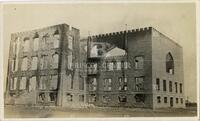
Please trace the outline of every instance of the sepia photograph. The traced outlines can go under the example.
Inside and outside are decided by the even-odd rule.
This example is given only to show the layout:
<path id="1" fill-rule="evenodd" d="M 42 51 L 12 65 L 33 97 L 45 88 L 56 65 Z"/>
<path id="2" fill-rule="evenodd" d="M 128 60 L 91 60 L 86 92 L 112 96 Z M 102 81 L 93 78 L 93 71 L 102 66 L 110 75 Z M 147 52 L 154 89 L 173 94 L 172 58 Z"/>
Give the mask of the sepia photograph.
<path id="1" fill-rule="evenodd" d="M 136 117 L 197 117 L 198 108 L 197 57 L 197 25 L 196 2 L 119 2 L 115 1 L 109 2 L 102 2 L 98 1 L 94 2 L 89 1 L 87 2 L 42 3 L 20 2 L 3 4 L 2 21 L 3 19 L 3 68 L 2 93 L 4 119 L 45 118 L 84 118 L 127 117 L 131 118 Z"/>

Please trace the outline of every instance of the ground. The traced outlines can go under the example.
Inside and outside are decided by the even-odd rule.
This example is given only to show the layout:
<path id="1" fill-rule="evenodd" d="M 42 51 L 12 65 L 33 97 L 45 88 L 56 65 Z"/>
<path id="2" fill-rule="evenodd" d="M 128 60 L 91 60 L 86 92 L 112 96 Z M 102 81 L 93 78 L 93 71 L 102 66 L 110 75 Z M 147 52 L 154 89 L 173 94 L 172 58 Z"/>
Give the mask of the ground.
<path id="1" fill-rule="evenodd" d="M 48 107 L 37 107 L 19 106 L 5 106 L 4 110 L 5 118 L 51 118 L 58 118 L 77 117 L 180 117 L 192 117 L 197 115 L 197 113 L 196 108 L 176 109 L 158 109 L 154 110 L 150 109 L 134 108 L 104 108 L 88 108 L 84 109 L 78 108 L 80 109 L 68 108 Z"/>

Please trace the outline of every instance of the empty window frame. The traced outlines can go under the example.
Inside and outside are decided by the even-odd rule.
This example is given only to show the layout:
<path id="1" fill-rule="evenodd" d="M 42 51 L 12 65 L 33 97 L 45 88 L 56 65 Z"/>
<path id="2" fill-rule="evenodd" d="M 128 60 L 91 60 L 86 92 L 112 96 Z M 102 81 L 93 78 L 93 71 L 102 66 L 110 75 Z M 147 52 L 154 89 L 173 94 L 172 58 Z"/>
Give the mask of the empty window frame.
<path id="1" fill-rule="evenodd" d="M 24 40 L 23 49 L 24 52 L 28 52 L 30 47 L 30 42 L 29 38 L 25 38 Z"/>
<path id="2" fill-rule="evenodd" d="M 48 60 L 49 62 L 48 57 L 47 55 L 42 55 L 41 59 L 40 60 L 40 68 L 43 69 L 47 69 L 48 65 Z"/>
<path id="3" fill-rule="evenodd" d="M 142 56 L 138 56 L 136 57 L 135 58 L 135 69 L 143 69 L 144 67 L 144 57 Z"/>
<path id="4" fill-rule="evenodd" d="M 136 77 L 135 80 L 135 90 L 138 91 L 144 91 L 144 77 Z"/>
<path id="5" fill-rule="evenodd" d="M 59 56 L 56 52 L 55 55 L 54 53 L 52 57 L 53 59 L 53 63 L 52 67 L 54 68 L 58 68 L 59 60 Z"/>
<path id="6" fill-rule="evenodd" d="M 24 71 L 28 69 L 28 58 L 26 57 L 25 56 L 22 60 L 21 70 Z"/>
<path id="7" fill-rule="evenodd" d="M 105 78 L 103 82 L 104 91 L 111 91 L 112 87 L 112 79 L 110 78 Z"/>
<path id="8" fill-rule="evenodd" d="M 34 76 L 30 78 L 29 83 L 29 93 L 31 91 L 35 91 L 36 87 L 36 76 Z"/>
<path id="9" fill-rule="evenodd" d="M 31 70 L 37 70 L 38 58 L 39 57 L 32 57 L 31 68 Z"/>
<path id="10" fill-rule="evenodd" d="M 107 103 L 111 101 L 110 97 L 107 95 L 103 95 L 102 97 L 103 103 Z"/>
<path id="11" fill-rule="evenodd" d="M 144 103 L 145 101 L 145 95 L 143 94 L 137 94 L 134 96 L 136 103 Z"/>
<path id="12" fill-rule="evenodd" d="M 9 80 L 11 81 L 10 84 L 10 90 L 16 90 L 17 88 L 17 77 L 14 77 L 16 78 Z"/>
<path id="13" fill-rule="evenodd" d="M 59 34 L 56 34 L 52 37 L 54 37 L 53 44 L 54 49 L 55 48 L 59 48 L 60 36 Z"/>
<path id="14" fill-rule="evenodd" d="M 22 77 L 20 81 L 20 84 L 19 89 L 21 90 L 25 90 L 26 89 L 27 79 L 26 77 Z"/>
<path id="15" fill-rule="evenodd" d="M 119 89 L 120 91 L 124 91 L 128 90 L 127 79 L 127 77 L 120 77 L 118 78 L 119 84 Z"/>
<path id="16" fill-rule="evenodd" d="M 50 88 L 49 86 L 50 90 L 56 90 L 57 89 L 58 81 L 58 75 L 51 75 L 50 84 Z"/>
<path id="17" fill-rule="evenodd" d="M 90 78 L 90 82 L 89 89 L 91 91 L 96 91 L 97 87 L 97 81 L 95 77 L 91 77 L 93 78 Z"/>
<path id="18" fill-rule="evenodd" d="M 73 36 L 68 36 L 68 48 L 72 50 L 73 48 Z"/>
<path id="19" fill-rule="evenodd" d="M 156 90 L 158 90 L 159 92 L 160 88 L 160 79 L 158 78 L 156 78 Z"/>
<path id="20" fill-rule="evenodd" d="M 168 53 L 166 56 L 166 72 L 170 74 L 174 74 L 174 62 L 173 57 L 171 53 Z"/>
<path id="21" fill-rule="evenodd" d="M 33 40 L 33 51 L 37 51 L 39 48 L 39 37 L 35 38 Z"/>
<path id="22" fill-rule="evenodd" d="M 47 79 L 48 81 L 47 76 L 41 76 L 39 82 L 39 88 L 40 90 L 44 90 L 47 89 Z"/>
<path id="23" fill-rule="evenodd" d="M 118 96 L 118 99 L 120 103 L 124 103 L 127 102 L 127 96 L 123 95 L 119 95 L 121 96 Z"/>
<path id="24" fill-rule="evenodd" d="M 172 86 L 172 81 L 169 81 L 169 92 L 172 92 L 173 91 Z"/>

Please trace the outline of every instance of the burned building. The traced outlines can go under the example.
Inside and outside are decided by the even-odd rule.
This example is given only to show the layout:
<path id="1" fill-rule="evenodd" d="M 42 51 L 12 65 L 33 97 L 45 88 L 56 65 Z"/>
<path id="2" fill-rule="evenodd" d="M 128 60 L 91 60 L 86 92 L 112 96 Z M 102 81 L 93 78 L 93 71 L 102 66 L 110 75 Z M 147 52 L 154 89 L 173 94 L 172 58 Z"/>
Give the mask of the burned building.
<path id="1" fill-rule="evenodd" d="M 24 32 L 15 33 L 11 35 L 10 49 L 9 58 L 7 80 L 6 89 L 6 93 L 5 104 L 18 104 L 41 105 L 48 105 L 65 106 L 77 104 L 82 104 L 73 102 L 84 102 L 84 92 L 82 87 L 83 85 L 79 86 L 79 69 L 74 67 L 75 63 L 79 63 L 79 46 L 80 34 L 79 30 L 66 24 L 61 24 L 57 25 L 35 30 Z"/>
<path id="2" fill-rule="evenodd" d="M 5 104 L 13 104 L 34 105 L 38 106 L 45 105 L 50 106 L 73 107 L 82 107 L 86 105 L 117 107 L 142 107 L 147 108 L 180 107 L 184 107 L 184 91 L 183 87 L 184 83 L 183 74 L 183 58 L 182 47 L 152 27 L 141 29 L 131 30 L 105 34 L 94 36 L 90 36 L 86 39 L 80 39 L 80 34 L 79 30 L 66 24 L 61 24 L 40 29 L 24 32 L 15 33 L 11 35 L 10 50 L 8 62 L 8 68 L 6 88 Z"/>
<path id="3" fill-rule="evenodd" d="M 88 66 L 88 73 L 87 71 L 88 79 L 88 86 L 87 91 L 89 92 L 87 96 L 88 98 L 88 102 L 98 106 L 137 107 L 155 108 L 172 107 L 184 107 L 183 80 L 183 60 L 182 47 L 155 29 L 151 27 L 147 28 L 144 28 L 133 30 L 105 34 L 94 36 L 88 37 L 88 60 L 87 58 Z"/>

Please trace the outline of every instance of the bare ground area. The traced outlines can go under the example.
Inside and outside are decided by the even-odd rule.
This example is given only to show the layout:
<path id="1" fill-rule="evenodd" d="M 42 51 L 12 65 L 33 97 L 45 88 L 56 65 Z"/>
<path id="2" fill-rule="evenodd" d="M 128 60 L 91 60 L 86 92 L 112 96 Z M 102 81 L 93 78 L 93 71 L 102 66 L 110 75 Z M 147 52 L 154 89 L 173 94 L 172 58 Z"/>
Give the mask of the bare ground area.
<path id="1" fill-rule="evenodd" d="M 18 106 L 5 106 L 4 111 L 4 117 L 7 118 L 60 118 L 77 117 L 81 118 L 82 117 L 193 117 L 197 115 L 197 111 L 195 107 L 191 108 L 181 109 L 173 109 L 169 108 L 152 110 L 153 109 L 133 108 L 105 108 L 100 107 L 96 108 L 81 108 L 77 109 L 73 108 L 69 108 L 49 107 L 36 107 Z"/>

